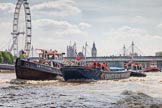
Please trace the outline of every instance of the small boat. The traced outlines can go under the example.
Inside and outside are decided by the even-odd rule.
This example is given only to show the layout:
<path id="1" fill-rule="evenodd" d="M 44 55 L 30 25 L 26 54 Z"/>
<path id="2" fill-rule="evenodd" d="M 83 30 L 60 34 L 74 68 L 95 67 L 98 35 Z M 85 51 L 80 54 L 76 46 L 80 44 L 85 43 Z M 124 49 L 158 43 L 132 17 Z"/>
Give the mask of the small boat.
<path id="1" fill-rule="evenodd" d="M 62 59 L 64 54 L 65 53 L 59 53 L 55 51 L 44 51 L 43 49 L 43 53 L 40 53 L 39 59 L 34 59 L 36 60 L 30 59 L 32 60 L 27 59 L 17 58 L 16 61 L 15 65 L 16 77 L 19 79 L 37 80 L 49 80 L 56 79 L 57 76 L 61 76 L 62 74 L 60 70 L 61 66 L 63 66 L 63 63 L 56 62 L 55 60 L 56 56 L 58 56 L 57 60 L 60 59 L 63 61 Z"/>
<path id="2" fill-rule="evenodd" d="M 130 77 L 130 72 L 128 71 L 124 71 L 125 69 L 121 71 L 119 68 L 117 70 L 111 71 L 109 72 L 108 70 L 104 70 L 97 68 L 95 68 L 91 65 L 87 65 L 83 66 L 65 66 L 61 68 L 61 71 L 65 81 L 70 80 L 80 80 L 84 79 L 89 80 L 108 80 L 121 79 Z"/>
<path id="3" fill-rule="evenodd" d="M 146 75 L 143 71 L 142 66 L 140 63 L 133 62 L 129 62 L 131 63 L 126 63 L 124 64 L 124 68 L 131 72 L 130 76 L 139 77 L 146 77 Z"/>
<path id="4" fill-rule="evenodd" d="M 147 72 L 159 72 L 160 71 L 161 73 L 161 69 L 156 66 L 158 65 L 154 62 L 151 62 L 149 66 L 142 71 Z"/>

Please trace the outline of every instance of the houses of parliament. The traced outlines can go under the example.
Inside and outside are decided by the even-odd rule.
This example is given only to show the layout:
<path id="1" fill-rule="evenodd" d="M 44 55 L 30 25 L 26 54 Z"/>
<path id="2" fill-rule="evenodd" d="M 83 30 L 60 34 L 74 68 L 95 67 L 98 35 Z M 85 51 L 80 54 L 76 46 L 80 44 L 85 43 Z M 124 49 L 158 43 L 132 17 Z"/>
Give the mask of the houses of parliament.
<path id="1" fill-rule="evenodd" d="M 85 56 L 85 50 L 84 45 L 82 51 L 78 52 L 77 51 L 76 43 L 75 41 L 73 45 L 71 45 L 71 44 L 67 46 L 67 57 L 77 57 L 84 58 Z M 97 57 L 97 51 L 96 46 L 94 41 L 91 49 L 91 57 Z"/>

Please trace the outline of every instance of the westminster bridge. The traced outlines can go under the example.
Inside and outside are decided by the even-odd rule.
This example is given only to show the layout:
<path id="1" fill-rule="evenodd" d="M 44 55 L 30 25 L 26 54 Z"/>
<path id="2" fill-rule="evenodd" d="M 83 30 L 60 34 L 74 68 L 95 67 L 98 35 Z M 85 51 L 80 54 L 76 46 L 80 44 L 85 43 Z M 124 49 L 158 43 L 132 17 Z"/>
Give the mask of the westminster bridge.
<path id="1" fill-rule="evenodd" d="M 82 61 L 85 61 L 86 59 L 86 63 L 90 63 L 94 61 L 102 63 L 105 62 L 105 63 L 109 63 L 110 66 L 115 66 L 122 67 L 125 62 L 129 62 L 131 60 L 130 56 L 104 56 L 100 57 L 87 57 L 82 59 Z M 162 68 L 162 56 L 134 56 L 133 59 L 134 62 L 138 62 L 142 64 L 143 64 L 144 67 L 148 65 L 148 64 L 152 62 L 156 63 L 158 67 Z M 74 57 L 65 57 L 66 60 L 75 61 L 76 61 L 76 58 Z"/>

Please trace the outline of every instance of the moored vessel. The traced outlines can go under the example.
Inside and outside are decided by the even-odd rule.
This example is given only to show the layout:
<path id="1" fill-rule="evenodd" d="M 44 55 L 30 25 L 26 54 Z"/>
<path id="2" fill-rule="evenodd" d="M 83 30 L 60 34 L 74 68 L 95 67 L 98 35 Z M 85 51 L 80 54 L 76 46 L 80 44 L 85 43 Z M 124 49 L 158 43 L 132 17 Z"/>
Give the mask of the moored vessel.
<path id="1" fill-rule="evenodd" d="M 157 67 L 148 67 L 144 69 L 144 72 L 161 72 L 161 69 Z"/>
<path id="2" fill-rule="evenodd" d="M 158 71 L 162 72 L 161 71 L 160 67 L 159 69 L 156 63 L 155 62 L 151 62 L 148 67 L 147 67 L 142 71 L 147 72 L 160 72 Z"/>

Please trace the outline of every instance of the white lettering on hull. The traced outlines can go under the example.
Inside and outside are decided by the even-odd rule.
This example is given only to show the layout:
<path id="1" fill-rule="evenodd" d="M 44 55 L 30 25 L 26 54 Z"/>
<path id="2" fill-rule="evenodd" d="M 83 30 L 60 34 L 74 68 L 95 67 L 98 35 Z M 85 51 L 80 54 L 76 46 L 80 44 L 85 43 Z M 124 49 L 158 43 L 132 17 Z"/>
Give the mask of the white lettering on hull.
<path id="1" fill-rule="evenodd" d="M 125 73 L 127 72 L 123 73 L 102 73 L 101 78 L 101 79 L 105 80 L 116 79 L 128 78 L 130 75 L 130 73 L 129 72 Z"/>

